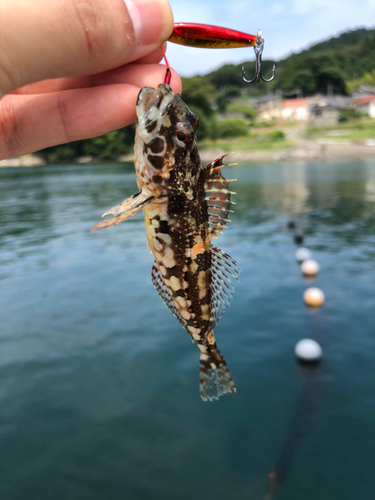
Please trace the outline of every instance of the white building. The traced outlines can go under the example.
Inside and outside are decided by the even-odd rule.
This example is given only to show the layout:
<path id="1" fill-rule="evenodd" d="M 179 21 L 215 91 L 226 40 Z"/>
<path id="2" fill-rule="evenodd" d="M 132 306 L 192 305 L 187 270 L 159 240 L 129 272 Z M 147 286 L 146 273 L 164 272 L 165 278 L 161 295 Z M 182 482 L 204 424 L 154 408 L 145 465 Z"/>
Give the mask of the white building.
<path id="1" fill-rule="evenodd" d="M 282 103 L 282 118 L 286 120 L 290 120 L 307 121 L 309 117 L 309 103 L 308 99 L 302 98 L 298 98 L 296 99 L 285 99 Z"/>
<path id="2" fill-rule="evenodd" d="M 262 96 L 251 102 L 252 106 L 253 106 L 257 113 L 258 120 L 262 120 L 267 121 L 274 119 L 280 119 L 282 116 L 282 103 L 280 95 L 276 94 L 269 94 Z"/>
<path id="3" fill-rule="evenodd" d="M 367 114 L 372 118 L 375 118 L 375 95 L 371 95 L 369 96 L 361 97 L 354 101 L 353 106 L 356 110 L 360 111 Z"/>

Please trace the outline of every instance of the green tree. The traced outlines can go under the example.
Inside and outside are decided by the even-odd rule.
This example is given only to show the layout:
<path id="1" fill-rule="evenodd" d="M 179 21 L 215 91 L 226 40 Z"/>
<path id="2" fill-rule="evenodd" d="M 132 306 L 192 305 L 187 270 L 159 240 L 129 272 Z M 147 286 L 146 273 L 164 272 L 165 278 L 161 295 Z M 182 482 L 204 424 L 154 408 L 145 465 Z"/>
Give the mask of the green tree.
<path id="1" fill-rule="evenodd" d="M 229 103 L 229 101 L 225 95 L 219 95 L 217 99 L 216 98 L 216 103 L 217 109 L 219 113 L 224 114 L 227 110 Z"/>
<path id="2" fill-rule="evenodd" d="M 348 92 L 348 93 L 352 93 L 355 90 L 362 85 L 366 85 L 373 86 L 375 87 L 375 69 L 372 70 L 366 73 L 360 78 L 350 81 L 346 82 L 346 88 Z"/>
<path id="3" fill-rule="evenodd" d="M 223 94 L 226 98 L 231 99 L 237 97 L 241 97 L 241 90 L 238 86 L 230 85 L 223 89 Z"/>
<path id="4" fill-rule="evenodd" d="M 121 155 L 130 153 L 134 145 L 135 126 L 131 124 L 131 126 L 118 130 L 113 131 L 101 136 L 87 140 L 84 144 L 82 149 L 84 155 L 89 155 L 102 158 L 113 158 Z"/>
<path id="5" fill-rule="evenodd" d="M 339 122 L 345 122 L 357 120 L 364 116 L 360 111 L 350 108 L 341 108 L 339 114 Z"/>
<path id="6" fill-rule="evenodd" d="M 236 65 L 231 64 L 227 64 L 208 74 L 207 77 L 208 79 L 217 90 L 221 90 L 227 87 L 242 87 L 243 83 L 241 75 L 241 70 L 239 71 L 240 68 Z"/>
<path id="7" fill-rule="evenodd" d="M 256 112 L 254 108 L 252 106 L 235 103 L 232 103 L 227 106 L 227 112 L 232 113 L 240 113 L 246 118 L 252 121 L 254 121 L 256 117 Z"/>
<path id="8" fill-rule="evenodd" d="M 224 138 L 243 136 L 249 135 L 249 127 L 247 123 L 242 120 L 238 119 L 228 119 L 218 123 L 218 136 Z"/>
<path id="9" fill-rule="evenodd" d="M 212 116 L 213 112 L 212 104 L 216 96 L 214 86 L 204 77 L 196 76 L 189 78 L 182 78 L 182 98 L 189 108 L 193 108 L 198 109 L 207 116 Z"/>
<path id="10" fill-rule="evenodd" d="M 135 124 L 129 126 L 109 133 L 98 137 L 55 146 L 40 151 L 41 156 L 51 163 L 71 161 L 81 156 L 90 155 L 99 158 L 114 158 L 120 155 L 130 153 L 134 146 Z"/>

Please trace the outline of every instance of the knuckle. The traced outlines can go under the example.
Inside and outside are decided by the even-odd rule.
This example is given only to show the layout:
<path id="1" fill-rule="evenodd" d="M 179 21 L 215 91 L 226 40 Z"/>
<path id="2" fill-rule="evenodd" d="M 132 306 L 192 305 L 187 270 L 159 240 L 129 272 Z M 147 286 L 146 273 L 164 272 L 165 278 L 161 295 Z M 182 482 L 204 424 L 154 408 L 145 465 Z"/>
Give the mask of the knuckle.
<path id="1" fill-rule="evenodd" d="M 106 52 L 111 39 L 111 31 L 105 7 L 106 2 L 98 0 L 72 0 L 76 19 L 80 27 L 87 50 L 94 58 Z"/>
<path id="2" fill-rule="evenodd" d="M 8 157 L 17 156 L 21 148 L 20 125 L 17 111 L 14 105 L 14 101 L 10 96 L 6 96 L 1 100 L 0 113 L 0 127 L 1 141 L 5 150 L 4 152 Z"/>
<path id="3" fill-rule="evenodd" d="M 63 98 L 63 94 L 59 93 L 56 94 L 57 102 L 57 108 L 59 113 L 59 117 L 61 125 L 61 127 L 64 139 L 64 142 L 69 142 L 74 139 L 70 137 L 68 123 L 69 125 L 68 108 L 65 99 Z"/>

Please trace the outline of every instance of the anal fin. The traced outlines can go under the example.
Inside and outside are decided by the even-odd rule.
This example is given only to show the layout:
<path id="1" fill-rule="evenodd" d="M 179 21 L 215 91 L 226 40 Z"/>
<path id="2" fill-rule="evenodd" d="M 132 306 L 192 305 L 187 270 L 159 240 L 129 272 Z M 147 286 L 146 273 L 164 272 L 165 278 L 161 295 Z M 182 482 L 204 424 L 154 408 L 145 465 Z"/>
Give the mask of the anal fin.
<path id="1" fill-rule="evenodd" d="M 92 231 L 105 227 L 112 227 L 117 225 L 129 218 L 155 199 L 155 197 L 142 191 L 128 198 L 118 205 L 105 212 L 101 217 L 111 214 L 116 216 L 103 221 L 95 226 Z"/>
<path id="2" fill-rule="evenodd" d="M 234 286 L 232 282 L 233 278 L 237 280 L 239 279 L 239 269 L 234 259 L 227 254 L 216 247 L 214 245 L 211 250 L 212 283 L 211 308 L 211 321 L 210 326 L 212 330 L 215 327 L 228 306 L 229 305 L 234 293 Z"/>

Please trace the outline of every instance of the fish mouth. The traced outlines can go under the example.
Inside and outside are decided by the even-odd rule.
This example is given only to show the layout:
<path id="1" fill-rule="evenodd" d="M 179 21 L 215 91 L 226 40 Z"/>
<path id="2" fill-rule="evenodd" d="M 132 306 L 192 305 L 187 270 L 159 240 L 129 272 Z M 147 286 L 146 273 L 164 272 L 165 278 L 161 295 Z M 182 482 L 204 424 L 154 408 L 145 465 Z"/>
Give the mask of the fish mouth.
<path id="1" fill-rule="evenodd" d="M 138 121 L 142 123 L 153 121 L 164 114 L 168 105 L 173 98 L 173 94 L 168 84 L 160 84 L 157 89 L 150 87 L 144 87 L 139 93 L 137 100 L 136 109 Z"/>

